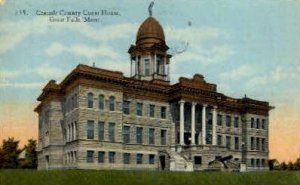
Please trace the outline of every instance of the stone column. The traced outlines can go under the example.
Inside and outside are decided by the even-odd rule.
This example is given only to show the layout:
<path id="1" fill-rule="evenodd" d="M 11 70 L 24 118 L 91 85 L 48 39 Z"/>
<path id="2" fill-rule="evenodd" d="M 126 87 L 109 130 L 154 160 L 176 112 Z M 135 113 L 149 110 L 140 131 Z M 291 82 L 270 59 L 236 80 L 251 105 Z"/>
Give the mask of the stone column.
<path id="1" fill-rule="evenodd" d="M 194 145 L 195 145 L 195 109 L 196 103 L 194 102 L 192 102 L 191 117 L 191 144 Z"/>
<path id="2" fill-rule="evenodd" d="M 203 104 L 202 113 L 202 145 L 206 145 L 206 109 L 207 105 L 205 104 Z"/>
<path id="3" fill-rule="evenodd" d="M 212 126 L 212 144 L 215 145 L 217 144 L 217 137 L 216 133 L 217 117 L 217 107 L 215 106 L 213 107 L 213 111 Z"/>
<path id="4" fill-rule="evenodd" d="M 178 103 L 180 103 L 180 145 L 184 145 L 184 103 L 186 102 L 182 100 Z"/>

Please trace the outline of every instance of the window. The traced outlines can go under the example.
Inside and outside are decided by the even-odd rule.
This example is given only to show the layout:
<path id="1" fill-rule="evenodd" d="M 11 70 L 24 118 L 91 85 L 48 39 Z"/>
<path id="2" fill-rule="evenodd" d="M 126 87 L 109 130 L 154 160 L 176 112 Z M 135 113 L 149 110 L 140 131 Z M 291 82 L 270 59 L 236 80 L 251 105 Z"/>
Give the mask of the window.
<path id="1" fill-rule="evenodd" d="M 166 107 L 162 106 L 161 109 L 161 118 L 164 119 L 166 118 Z"/>
<path id="2" fill-rule="evenodd" d="M 155 144 L 155 129 L 153 128 L 149 128 L 149 144 Z"/>
<path id="3" fill-rule="evenodd" d="M 234 127 L 237 128 L 239 127 L 239 117 L 235 117 L 234 122 Z"/>
<path id="4" fill-rule="evenodd" d="M 166 145 L 166 130 L 161 130 L 161 145 Z"/>
<path id="5" fill-rule="evenodd" d="M 256 120 L 257 125 L 256 123 L 256 129 L 260 129 L 260 119 L 258 117 Z"/>
<path id="6" fill-rule="evenodd" d="M 222 115 L 218 114 L 217 117 L 217 125 L 222 126 Z"/>
<path id="7" fill-rule="evenodd" d="M 130 141 L 130 126 L 123 126 L 123 142 L 125 143 L 129 143 Z"/>
<path id="8" fill-rule="evenodd" d="M 202 157 L 200 156 L 194 156 L 194 164 L 197 165 L 201 165 L 202 163 Z"/>
<path id="9" fill-rule="evenodd" d="M 143 162 L 143 154 L 137 154 L 136 159 L 136 163 L 138 164 L 142 164 Z"/>
<path id="10" fill-rule="evenodd" d="M 254 128 L 254 118 L 251 118 L 251 128 Z"/>
<path id="11" fill-rule="evenodd" d="M 114 163 L 115 161 L 115 152 L 109 152 L 109 163 Z"/>
<path id="12" fill-rule="evenodd" d="M 104 163 L 105 156 L 105 152 L 103 151 L 99 151 L 98 154 L 98 163 Z"/>
<path id="13" fill-rule="evenodd" d="M 150 103 L 149 108 L 149 116 L 151 117 L 155 117 L 155 105 L 151 105 Z"/>
<path id="14" fill-rule="evenodd" d="M 123 101 L 123 113 L 126 114 L 130 114 L 130 102 L 128 101 Z"/>
<path id="15" fill-rule="evenodd" d="M 226 147 L 230 149 L 231 147 L 231 137 L 230 136 L 226 136 Z"/>
<path id="16" fill-rule="evenodd" d="M 265 142 L 265 138 L 262 138 L 261 141 L 261 150 L 264 151 L 266 150 L 266 148 L 265 145 L 266 147 Z"/>
<path id="17" fill-rule="evenodd" d="M 265 129 L 266 128 L 265 123 L 265 119 L 262 119 L 261 129 Z"/>
<path id="18" fill-rule="evenodd" d="M 222 135 L 217 135 L 217 144 L 220 146 L 222 146 Z"/>
<path id="19" fill-rule="evenodd" d="M 258 150 L 259 152 L 260 148 L 260 138 L 256 138 L 256 150 Z"/>
<path id="20" fill-rule="evenodd" d="M 103 95 L 99 95 L 98 98 L 98 108 L 101 110 L 105 109 L 104 108 L 104 96 Z"/>
<path id="21" fill-rule="evenodd" d="M 94 121 L 92 120 L 88 120 L 87 123 L 87 139 L 94 139 Z"/>
<path id="22" fill-rule="evenodd" d="M 137 127 L 136 130 L 136 143 L 141 144 L 142 144 L 143 140 L 143 128 L 141 127 Z"/>
<path id="23" fill-rule="evenodd" d="M 227 127 L 231 127 L 231 116 L 227 115 L 226 118 L 226 125 Z"/>
<path id="24" fill-rule="evenodd" d="M 123 156 L 123 163 L 126 164 L 130 164 L 130 153 L 124 153 Z"/>
<path id="25" fill-rule="evenodd" d="M 143 111 L 143 104 L 141 103 L 137 103 L 136 106 L 136 113 L 138 116 L 142 116 L 143 112 L 142 109 Z"/>
<path id="26" fill-rule="evenodd" d="M 254 150 L 254 137 L 251 137 L 251 150 Z"/>
<path id="27" fill-rule="evenodd" d="M 88 108 L 93 108 L 93 93 L 88 93 L 87 98 L 87 104 Z"/>
<path id="28" fill-rule="evenodd" d="M 144 59 L 144 63 L 145 67 L 144 65 L 145 72 L 145 75 L 150 75 L 150 59 Z"/>
<path id="29" fill-rule="evenodd" d="M 235 150 L 239 150 L 239 138 L 237 137 L 235 137 Z"/>
<path id="30" fill-rule="evenodd" d="M 265 165 L 266 161 L 265 159 L 261 159 L 261 167 L 265 167 L 266 163 Z"/>
<path id="31" fill-rule="evenodd" d="M 255 167 L 255 162 L 254 158 L 251 158 L 251 166 L 254 167 Z"/>
<path id="32" fill-rule="evenodd" d="M 256 159 L 256 167 L 260 167 L 260 159 Z"/>
<path id="33" fill-rule="evenodd" d="M 149 164 L 154 164 L 155 162 L 155 155 L 153 154 L 149 154 Z"/>
<path id="34" fill-rule="evenodd" d="M 115 111 L 115 98 L 116 97 L 110 96 L 109 101 L 109 110 L 111 111 Z"/>
<path id="35" fill-rule="evenodd" d="M 110 142 L 114 142 L 115 138 L 115 123 L 109 123 L 109 140 Z"/>
<path id="36" fill-rule="evenodd" d="M 87 151 L 87 163 L 93 163 L 93 159 L 94 151 Z"/>
<path id="37" fill-rule="evenodd" d="M 104 122 L 98 122 L 98 137 L 99 141 L 103 141 L 104 139 Z"/>

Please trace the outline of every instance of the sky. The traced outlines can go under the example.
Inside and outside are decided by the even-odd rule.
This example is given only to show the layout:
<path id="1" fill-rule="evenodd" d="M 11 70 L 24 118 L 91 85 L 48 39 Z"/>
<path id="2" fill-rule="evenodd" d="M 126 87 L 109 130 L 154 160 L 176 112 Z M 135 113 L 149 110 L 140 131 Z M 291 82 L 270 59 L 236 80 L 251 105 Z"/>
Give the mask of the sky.
<path id="1" fill-rule="evenodd" d="M 270 158 L 276 158 L 280 161 L 293 161 L 300 156 L 300 82 L 300 20 L 300 0 L 203 0 L 199 1 L 193 0 L 188 1 L 178 0 L 171 1 L 163 0 L 156 0 L 153 9 L 153 16 L 160 22 L 164 29 L 167 44 L 170 48 L 169 52 L 173 55 L 170 68 L 172 83 L 176 83 L 180 76 L 191 77 L 196 73 L 202 74 L 208 82 L 217 84 L 218 91 L 232 97 L 239 98 L 246 96 L 251 98 L 270 102 L 276 108 L 270 112 Z M 33 110 L 38 104 L 36 99 L 44 86 L 51 78 L 59 82 L 74 68 L 79 64 L 91 65 L 95 63 L 96 67 L 122 71 L 126 77 L 130 75 L 130 65 L 128 50 L 130 45 L 135 43 L 136 33 L 139 26 L 148 16 L 148 6 L 151 1 L 147 0 L 118 0 L 104 1 L 92 0 L 88 2 L 76 0 L 71 1 L 63 0 L 44 1 L 40 0 L 0 0 L 0 140 L 12 136 L 20 140 L 22 145 L 30 138 L 37 138 L 37 115 Z M 81 12 L 79 18 L 82 22 L 67 22 L 67 15 L 59 15 L 60 12 Z M 118 15 L 81 15 L 85 12 L 114 12 Z M 99 20 L 96 22 L 83 22 L 85 16 Z M 54 10 L 58 15 L 37 15 L 43 12 L 53 12 Z M 64 22 L 50 22 L 51 18 L 64 19 Z"/>

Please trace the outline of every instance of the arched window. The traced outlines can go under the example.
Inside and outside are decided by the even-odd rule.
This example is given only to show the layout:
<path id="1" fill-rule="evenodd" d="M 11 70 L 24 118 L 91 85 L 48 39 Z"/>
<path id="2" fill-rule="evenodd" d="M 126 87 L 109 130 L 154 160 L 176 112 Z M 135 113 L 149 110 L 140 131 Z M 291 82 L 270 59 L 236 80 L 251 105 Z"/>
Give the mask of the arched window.
<path id="1" fill-rule="evenodd" d="M 114 111 L 115 109 L 115 97 L 111 96 L 110 95 L 109 102 L 109 109 L 110 111 Z"/>
<path id="2" fill-rule="evenodd" d="M 103 95 L 99 95 L 98 100 L 98 108 L 101 110 L 105 109 L 104 108 L 104 96 Z"/>
<path id="3" fill-rule="evenodd" d="M 88 108 L 93 108 L 93 93 L 88 93 L 87 98 L 87 104 Z"/>

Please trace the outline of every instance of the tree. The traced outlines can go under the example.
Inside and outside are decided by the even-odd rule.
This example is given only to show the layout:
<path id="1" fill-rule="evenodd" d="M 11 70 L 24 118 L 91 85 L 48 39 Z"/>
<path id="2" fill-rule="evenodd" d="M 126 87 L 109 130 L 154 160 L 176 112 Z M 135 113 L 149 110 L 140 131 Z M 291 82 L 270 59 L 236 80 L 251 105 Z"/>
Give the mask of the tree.
<path id="1" fill-rule="evenodd" d="M 298 157 L 295 162 L 294 165 L 294 169 L 296 170 L 300 170 L 300 157 Z"/>
<path id="2" fill-rule="evenodd" d="M 280 165 L 280 170 L 287 170 L 287 164 L 284 162 L 283 161 Z"/>
<path id="3" fill-rule="evenodd" d="M 17 168 L 19 163 L 18 162 L 18 156 L 20 152 L 20 151 L 18 148 L 19 141 L 14 140 L 13 136 L 12 138 L 9 137 L 6 141 L 4 138 L 0 152 L 0 168 Z"/>
<path id="4" fill-rule="evenodd" d="M 294 166 L 292 162 L 290 160 L 287 165 L 287 168 L 289 171 L 294 170 Z"/>
<path id="5" fill-rule="evenodd" d="M 24 168 L 37 168 L 37 154 L 36 149 L 37 141 L 33 139 L 29 139 L 27 145 L 26 144 L 24 148 L 25 152 L 25 159 L 22 163 L 21 167 Z"/>

